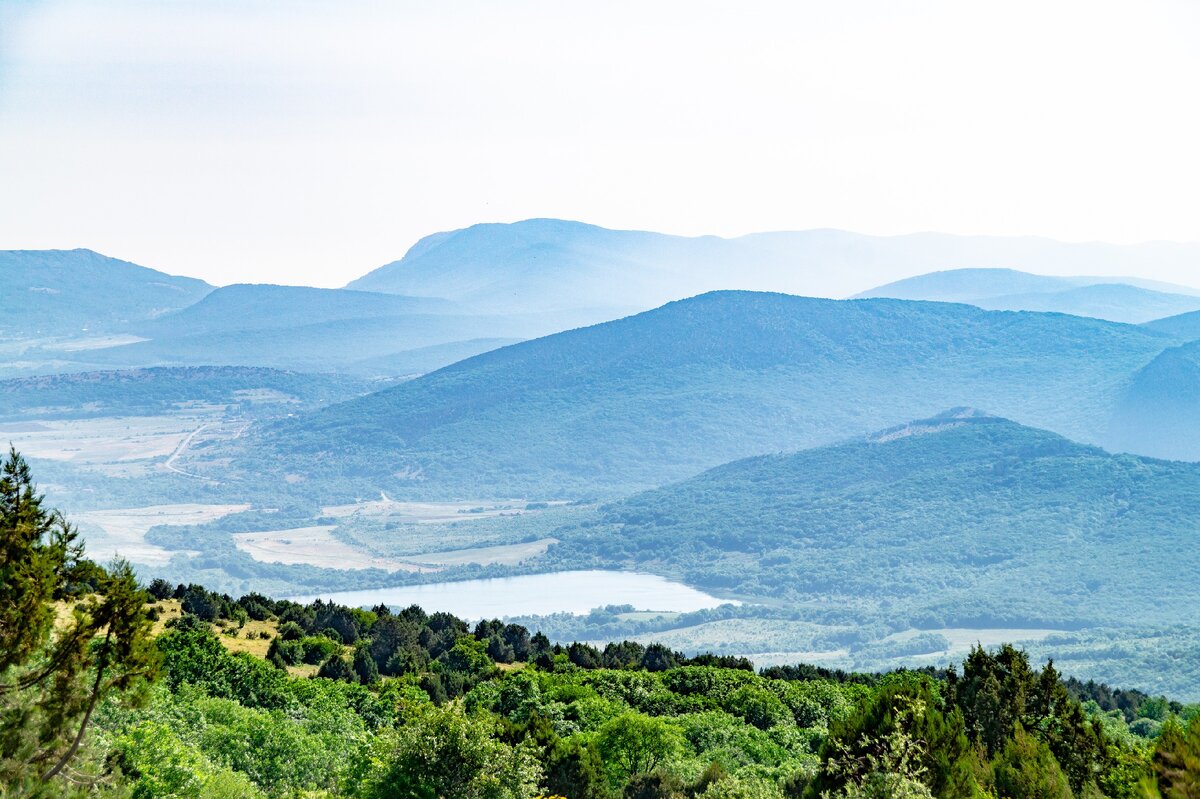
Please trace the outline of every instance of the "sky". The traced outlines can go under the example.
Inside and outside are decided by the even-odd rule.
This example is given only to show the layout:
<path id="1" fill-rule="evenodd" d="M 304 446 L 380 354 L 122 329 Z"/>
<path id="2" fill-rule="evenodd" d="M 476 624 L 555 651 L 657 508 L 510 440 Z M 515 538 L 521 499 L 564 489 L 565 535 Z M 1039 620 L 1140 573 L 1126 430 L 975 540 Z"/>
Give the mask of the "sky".
<path id="1" fill-rule="evenodd" d="M 421 236 L 481 222 L 557 216 L 613 227 L 696 235 L 832 227 L 880 235 L 914 232 L 1047 236 L 1071 241 L 1200 241 L 1200 2 L 849 0 L 838 2 L 354 2 L 218 0 L 38 2 L 0 0 L 0 249 L 81 247 L 218 284 L 264 282 L 336 286 L 399 257 Z M 1164 274 L 1148 266 L 1145 276 L 1196 284 L 1197 275 Z"/>

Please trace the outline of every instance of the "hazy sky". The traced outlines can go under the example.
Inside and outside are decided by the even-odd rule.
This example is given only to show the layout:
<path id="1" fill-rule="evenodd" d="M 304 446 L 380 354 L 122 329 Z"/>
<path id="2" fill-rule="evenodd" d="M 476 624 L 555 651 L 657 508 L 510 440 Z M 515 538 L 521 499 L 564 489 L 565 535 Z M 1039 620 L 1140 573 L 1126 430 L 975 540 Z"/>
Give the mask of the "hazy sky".
<path id="1" fill-rule="evenodd" d="M 221 283 L 246 280 L 337 285 L 400 256 L 422 234 L 478 223 L 554 215 L 618 227 L 691 234 L 830 227 L 882 234 L 918 231 L 1044 235 L 1071 240 L 1200 240 L 1200 2 L 1002 2 L 867 0 L 807 2 L 424 2 L 37 2 L 0 0 L 0 248 L 87 247 L 144 264 Z M 1155 275 L 1195 283 L 1197 275 Z"/>

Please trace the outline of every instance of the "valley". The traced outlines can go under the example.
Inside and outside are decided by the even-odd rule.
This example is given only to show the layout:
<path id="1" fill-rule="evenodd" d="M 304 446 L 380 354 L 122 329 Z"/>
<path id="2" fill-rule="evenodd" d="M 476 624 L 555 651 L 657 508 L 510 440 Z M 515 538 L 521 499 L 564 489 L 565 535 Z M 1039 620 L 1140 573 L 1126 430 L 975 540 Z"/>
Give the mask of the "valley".
<path id="1" fill-rule="evenodd" d="M 802 659 L 856 670 L 945 663 L 976 642 L 1018 641 L 1032 651 L 1071 659 L 1080 675 L 1118 674 L 1180 692 L 1191 674 L 1144 648 L 1164 625 L 1180 625 L 1179 641 L 1191 641 L 1187 588 L 1200 564 L 1175 554 L 1192 533 L 1198 489 L 1193 470 L 1136 456 L 1194 457 L 1188 431 L 1194 382 L 1186 320 L 1198 294 L 1186 287 L 1122 278 L 1059 278 L 988 268 L 929 273 L 840 301 L 753 291 L 718 291 L 646 307 L 704 282 L 669 265 L 634 292 L 635 304 L 586 305 L 594 290 L 582 281 L 552 304 L 490 301 L 514 288 L 481 282 L 465 252 L 483 252 L 508 266 L 559 246 L 576 272 L 626 251 L 628 269 L 642 269 L 646 252 L 707 253 L 711 266 L 766 241 L 661 241 L 615 232 L 533 222 L 459 232 L 343 289 L 240 285 L 204 289 L 190 305 L 7 342 L 5 370 L 26 375 L 0 381 L 0 432 L 34 463 L 51 500 L 68 512 L 97 558 L 127 557 L 146 575 L 231 592 L 256 591 L 357 603 L 451 603 L 465 617 L 502 610 L 565 640 L 656 640 L 689 652 L 706 649 L 774 665 Z M 780 255 L 817 239 L 798 235 L 769 244 Z M 1116 641 L 1127 649 L 1120 664 L 1100 655 Z M 93 256 L 57 255 L 68 266 Z"/>

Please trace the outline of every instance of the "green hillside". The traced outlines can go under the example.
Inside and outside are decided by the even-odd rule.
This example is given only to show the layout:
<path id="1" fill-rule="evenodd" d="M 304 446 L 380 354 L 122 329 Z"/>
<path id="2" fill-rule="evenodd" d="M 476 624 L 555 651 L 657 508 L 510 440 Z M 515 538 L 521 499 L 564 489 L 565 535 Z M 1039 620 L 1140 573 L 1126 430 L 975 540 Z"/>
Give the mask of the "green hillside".
<path id="1" fill-rule="evenodd" d="M 984 311 L 963 305 L 886 300 L 836 301 L 747 292 L 717 292 L 670 304 L 650 312 L 489 352 L 396 387 L 258 432 L 247 440 L 241 464 L 270 486 L 271 463 L 303 455 L 326 491 L 388 491 L 398 496 L 609 496 L 680 479 L 736 457 L 824 444 L 959 405 L 979 407 L 1083 441 L 1100 441 L 1125 381 L 1174 340 L 1141 328 L 1057 315 Z"/>
<path id="2" fill-rule="evenodd" d="M 70 250 L 0 250 L 0 324 L 0 337 L 81 336 L 120 329 L 190 305 L 204 297 L 213 288 L 200 280 L 174 276 L 84 249 Z"/>
<path id="3" fill-rule="evenodd" d="M 1200 466 L 1112 454 L 995 417 L 955 412 L 837 445 L 787 455 L 763 456 L 730 463 L 681 483 L 643 493 L 603 508 L 598 522 L 555 533 L 564 542 L 557 550 L 564 563 L 600 563 L 682 577 L 693 585 L 806 609 L 812 618 L 842 613 L 863 625 L 876 621 L 899 627 L 1013 627 L 1070 629 L 1093 626 L 1193 624 L 1196 582 L 1200 577 Z"/>

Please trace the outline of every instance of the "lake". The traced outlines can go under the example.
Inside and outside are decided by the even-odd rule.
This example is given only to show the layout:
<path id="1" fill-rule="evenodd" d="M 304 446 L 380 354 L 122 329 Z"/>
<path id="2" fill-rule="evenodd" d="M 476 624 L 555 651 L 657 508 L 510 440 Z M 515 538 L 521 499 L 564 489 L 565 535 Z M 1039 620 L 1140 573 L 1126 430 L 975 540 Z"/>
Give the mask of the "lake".
<path id="1" fill-rule="evenodd" d="M 686 612 L 715 607 L 729 602 L 655 575 L 601 570 L 586 570 L 417 585 L 391 588 L 334 592 L 295 598 L 305 604 L 318 598 L 349 606 L 368 607 L 383 603 L 395 609 L 417 604 L 428 612 L 443 611 L 468 619 L 529 615 L 545 615 L 564 612 L 579 615 L 607 605 L 631 605 L 640 610 Z"/>

